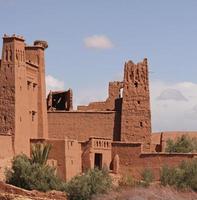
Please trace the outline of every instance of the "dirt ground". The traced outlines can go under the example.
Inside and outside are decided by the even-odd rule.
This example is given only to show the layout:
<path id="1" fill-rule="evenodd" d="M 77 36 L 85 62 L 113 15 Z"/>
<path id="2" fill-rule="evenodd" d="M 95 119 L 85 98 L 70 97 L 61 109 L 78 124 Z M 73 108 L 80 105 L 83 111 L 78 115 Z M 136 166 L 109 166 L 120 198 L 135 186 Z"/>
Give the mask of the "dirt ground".
<path id="1" fill-rule="evenodd" d="M 93 200 L 197 200 L 197 193 L 192 191 L 188 191 L 182 192 L 184 191 L 178 191 L 170 187 L 162 187 L 158 185 L 154 185 L 147 188 L 140 187 L 132 188 L 125 188 L 119 189 L 115 191 L 112 191 L 108 194 L 98 195 L 97 197 L 93 197 Z"/>
<path id="2" fill-rule="evenodd" d="M 170 187 L 163 187 L 159 185 L 153 185 L 147 188 L 142 187 L 124 188 L 116 188 L 118 189 L 112 191 L 107 194 L 103 194 L 97 195 L 98 196 L 92 198 L 92 200 L 197 200 L 197 193 L 192 191 L 177 191 L 177 190 Z M 29 191 L 10 185 L 0 182 L 0 200 L 55 200 L 66 200 L 66 196 L 65 193 L 61 192 L 53 191 L 45 193 L 40 192 L 36 191 Z"/>

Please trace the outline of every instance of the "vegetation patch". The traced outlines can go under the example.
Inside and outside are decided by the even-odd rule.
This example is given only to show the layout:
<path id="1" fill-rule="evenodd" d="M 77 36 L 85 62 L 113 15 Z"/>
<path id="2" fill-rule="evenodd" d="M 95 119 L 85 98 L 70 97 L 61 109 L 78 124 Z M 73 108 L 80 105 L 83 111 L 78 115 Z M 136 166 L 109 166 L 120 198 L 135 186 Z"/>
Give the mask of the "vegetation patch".
<path id="1" fill-rule="evenodd" d="M 176 138 L 178 139 L 174 141 L 170 139 L 168 139 L 166 145 L 167 143 L 167 146 L 165 150 L 166 152 L 173 153 L 186 153 L 197 152 L 197 139 L 195 138 L 190 138 L 190 137 L 186 135 L 181 135 L 183 136 Z"/>
<path id="2" fill-rule="evenodd" d="M 92 195 L 96 195 L 95 194 L 107 192 L 112 186 L 112 182 L 111 178 L 106 170 L 93 169 L 88 171 L 83 175 L 79 176 L 76 176 L 69 181 L 66 185 L 65 190 L 67 194 L 69 200 L 87 200 L 91 199 Z"/>
<path id="3" fill-rule="evenodd" d="M 32 157 L 31 159 L 26 156 L 27 155 L 22 154 L 15 157 L 14 158 L 12 162 L 12 168 L 7 170 L 6 173 L 6 182 L 13 185 L 29 190 L 34 190 L 45 191 L 43 192 L 50 190 L 63 190 L 63 182 L 56 176 L 55 172 L 55 168 L 48 166 L 46 163 L 51 146 L 46 144 L 44 145 L 40 144 L 36 144 L 33 149 L 32 153 Z"/>
<path id="4" fill-rule="evenodd" d="M 161 184 L 165 186 L 168 185 L 172 186 L 176 186 L 178 188 L 185 189 L 190 188 L 196 191 L 197 191 L 197 159 L 194 159 L 194 160 L 186 162 L 187 161 L 182 162 L 178 167 L 171 167 L 165 166 L 162 168 L 161 175 L 160 180 L 161 178 Z"/>
<path id="5" fill-rule="evenodd" d="M 124 188 L 124 186 L 129 187 L 131 187 L 135 185 L 135 182 L 131 174 L 124 174 L 119 181 L 119 186 L 123 186 Z"/>
<path id="6" fill-rule="evenodd" d="M 153 171 L 149 168 L 145 168 L 142 172 L 141 174 L 142 178 L 141 186 L 142 185 L 146 187 L 149 186 L 152 181 L 153 181 L 154 177 Z"/>

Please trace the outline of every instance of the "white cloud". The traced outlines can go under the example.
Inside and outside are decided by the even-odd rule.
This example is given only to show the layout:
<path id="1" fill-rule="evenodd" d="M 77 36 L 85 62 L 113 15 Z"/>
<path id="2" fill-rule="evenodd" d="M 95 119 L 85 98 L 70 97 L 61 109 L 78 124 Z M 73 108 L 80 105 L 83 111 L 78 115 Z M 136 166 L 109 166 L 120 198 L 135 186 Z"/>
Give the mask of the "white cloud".
<path id="1" fill-rule="evenodd" d="M 197 130 L 197 84 L 190 82 L 183 82 L 171 84 L 166 82 L 158 81 L 151 81 L 150 85 L 151 97 L 151 103 L 152 119 L 153 131 L 177 130 Z M 158 101 L 158 97 L 162 97 L 162 100 Z M 164 96 L 163 91 L 168 91 Z"/>
<path id="2" fill-rule="evenodd" d="M 168 100 L 183 101 L 187 101 L 187 100 L 184 96 L 179 90 L 175 89 L 167 88 L 169 89 L 166 89 L 163 91 L 161 93 L 157 98 L 159 100 Z"/>
<path id="3" fill-rule="evenodd" d="M 106 100 L 108 95 L 107 92 L 108 91 L 107 87 L 97 86 L 99 87 L 91 87 L 80 89 L 80 90 L 75 92 L 74 97 L 74 104 L 75 108 L 79 105 L 87 105 L 92 102 L 104 101 Z"/>
<path id="4" fill-rule="evenodd" d="M 92 35 L 94 36 L 90 36 L 84 39 L 84 41 L 85 47 L 90 48 L 105 49 L 109 49 L 114 47 L 113 43 L 112 42 L 107 36 L 103 35 Z"/>
<path id="5" fill-rule="evenodd" d="M 46 87 L 47 93 L 51 90 L 63 90 L 64 88 L 64 81 L 59 80 L 56 78 L 50 75 L 47 75 L 46 78 Z"/>

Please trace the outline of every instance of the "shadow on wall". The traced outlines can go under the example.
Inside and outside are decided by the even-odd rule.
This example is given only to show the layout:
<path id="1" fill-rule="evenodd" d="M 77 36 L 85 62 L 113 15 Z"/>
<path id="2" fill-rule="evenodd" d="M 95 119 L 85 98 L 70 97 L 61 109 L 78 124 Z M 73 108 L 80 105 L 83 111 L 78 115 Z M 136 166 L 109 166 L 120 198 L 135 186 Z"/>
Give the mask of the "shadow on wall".
<path id="1" fill-rule="evenodd" d="M 121 118 L 122 102 L 122 98 L 119 98 L 115 100 L 115 111 L 116 109 L 115 115 L 114 122 L 113 137 L 113 141 L 120 141 L 121 139 Z"/>

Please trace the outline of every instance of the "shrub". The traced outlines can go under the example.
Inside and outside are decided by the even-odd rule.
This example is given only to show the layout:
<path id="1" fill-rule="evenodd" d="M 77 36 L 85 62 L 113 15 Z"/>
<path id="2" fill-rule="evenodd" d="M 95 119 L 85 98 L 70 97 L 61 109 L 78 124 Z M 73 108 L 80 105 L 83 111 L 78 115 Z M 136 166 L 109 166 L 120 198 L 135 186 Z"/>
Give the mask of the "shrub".
<path id="1" fill-rule="evenodd" d="M 38 145 L 33 148 L 32 153 L 32 159 L 29 159 L 26 155 L 22 154 L 15 157 L 14 158 L 12 162 L 12 168 L 6 171 L 6 182 L 8 183 L 25 189 L 32 190 L 46 191 L 51 190 L 62 190 L 63 188 L 63 182 L 56 176 L 55 172 L 55 168 L 49 167 L 51 166 L 46 165 L 46 163 L 50 149 L 49 145 L 43 145 L 41 148 L 41 145 Z"/>
<path id="2" fill-rule="evenodd" d="M 142 178 L 142 185 L 146 187 L 150 185 L 150 184 L 153 180 L 154 179 L 154 175 L 151 169 L 147 168 L 145 168 L 142 172 L 141 174 Z"/>
<path id="3" fill-rule="evenodd" d="M 165 186 L 166 185 L 176 186 L 178 188 L 190 188 L 196 191 L 197 191 L 197 159 L 194 159 L 194 160 L 186 162 L 185 161 L 181 163 L 178 167 L 170 168 L 168 166 L 164 166 L 162 169 L 161 174 L 161 184 Z"/>
<path id="4" fill-rule="evenodd" d="M 70 200 L 86 200 L 91 199 L 91 196 L 95 194 L 102 193 L 108 191 L 111 187 L 112 183 L 111 178 L 108 173 L 109 172 L 101 170 L 95 169 L 94 170 L 90 170 L 85 173 L 85 174 L 80 176 L 76 176 L 69 181 L 66 185 L 66 189 L 65 190 L 69 199 Z"/>
<path id="5" fill-rule="evenodd" d="M 133 178 L 130 174 L 126 174 L 124 175 L 123 175 L 119 181 L 119 186 L 126 186 L 131 187 L 135 185 Z"/>
<path id="6" fill-rule="evenodd" d="M 170 153 L 174 152 L 179 153 L 183 153 L 196 152 L 197 150 L 197 139 L 195 138 L 190 138 L 190 137 L 186 135 L 182 135 L 181 137 L 178 137 L 176 141 L 174 141 L 170 139 L 168 139 L 166 145 L 167 143 L 167 146 L 165 150 L 166 152 L 170 152 Z"/>
<path id="7" fill-rule="evenodd" d="M 178 174 L 179 169 L 177 168 L 170 168 L 166 165 L 162 167 L 161 175 L 160 180 L 161 180 L 161 184 L 165 186 L 168 185 L 173 186 L 171 185 L 176 185 L 177 178 L 179 173 Z"/>

